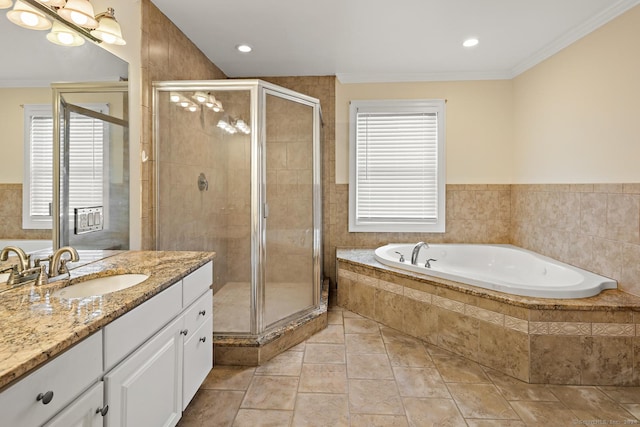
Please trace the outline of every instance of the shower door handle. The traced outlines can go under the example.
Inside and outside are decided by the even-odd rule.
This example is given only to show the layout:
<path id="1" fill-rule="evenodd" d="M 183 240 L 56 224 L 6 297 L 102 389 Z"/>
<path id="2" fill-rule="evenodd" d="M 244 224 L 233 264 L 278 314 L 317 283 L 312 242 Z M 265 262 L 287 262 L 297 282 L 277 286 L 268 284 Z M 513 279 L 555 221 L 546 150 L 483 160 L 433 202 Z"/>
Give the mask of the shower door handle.
<path id="1" fill-rule="evenodd" d="M 269 207 L 268 203 L 264 203 L 263 208 L 263 218 L 266 219 L 268 218 L 269 214 Z"/>

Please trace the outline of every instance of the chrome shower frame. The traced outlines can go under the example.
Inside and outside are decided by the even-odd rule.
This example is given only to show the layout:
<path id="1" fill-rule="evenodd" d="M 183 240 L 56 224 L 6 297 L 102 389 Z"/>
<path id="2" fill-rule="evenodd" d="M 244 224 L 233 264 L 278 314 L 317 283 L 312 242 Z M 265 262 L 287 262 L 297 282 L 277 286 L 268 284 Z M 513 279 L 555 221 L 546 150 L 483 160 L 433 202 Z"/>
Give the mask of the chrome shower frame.
<path id="1" fill-rule="evenodd" d="M 321 302 L 322 266 L 322 190 L 321 167 L 321 138 L 322 114 L 319 100 L 259 79 L 230 79 L 225 80 L 175 81 L 154 82 L 152 99 L 153 111 L 153 129 L 154 141 L 159 131 L 159 94 L 163 92 L 180 91 L 250 91 L 250 128 L 258 131 L 250 134 L 251 157 L 251 260 L 250 333 L 223 333 L 219 335 L 260 337 L 289 323 L 294 320 L 301 318 L 317 310 Z M 272 95 L 309 106 L 313 109 L 313 260 L 313 305 L 278 321 L 266 326 L 264 319 L 265 309 L 266 225 L 265 220 L 268 210 L 266 196 L 266 103 L 267 95 Z M 155 176 L 159 177 L 159 149 L 155 141 L 153 145 L 155 164 Z M 159 209 L 155 209 L 155 222 L 156 250 L 158 245 L 159 221 Z M 160 185 L 156 182 L 155 189 L 156 208 L 158 203 Z"/>

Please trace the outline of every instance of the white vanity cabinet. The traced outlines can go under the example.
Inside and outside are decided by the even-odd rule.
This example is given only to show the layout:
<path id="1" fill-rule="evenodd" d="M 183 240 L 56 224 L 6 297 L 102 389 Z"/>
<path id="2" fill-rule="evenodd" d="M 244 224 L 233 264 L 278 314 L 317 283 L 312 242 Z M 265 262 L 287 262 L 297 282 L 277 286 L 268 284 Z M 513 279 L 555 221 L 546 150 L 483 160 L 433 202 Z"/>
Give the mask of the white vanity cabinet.
<path id="1" fill-rule="evenodd" d="M 168 325 L 104 377 L 107 401 L 110 409 L 106 416 L 105 426 L 123 427 L 166 426 L 174 426 L 181 417 L 182 407 L 182 394 L 183 340 L 181 334 L 183 330 L 183 318 L 179 317 Z"/>
<path id="2" fill-rule="evenodd" d="M 179 314 L 151 338 L 105 374 L 105 401 L 109 406 L 105 427 L 115 427 L 174 426 L 180 418 L 183 410 L 191 399 L 212 367 L 212 292 L 210 288 L 213 276 L 212 263 L 208 263 L 165 291 L 105 327 L 105 366 L 127 352 L 119 344 L 124 341 L 131 342 L 128 338 L 131 334 L 147 335 L 150 324 L 164 324 L 161 317 L 152 322 L 145 322 L 148 316 L 173 317 L 176 303 L 180 306 Z M 170 297 L 160 298 L 165 292 L 169 292 Z M 132 344 L 125 344 L 128 349 Z"/>
<path id="3" fill-rule="evenodd" d="M 103 427 L 104 423 L 104 417 L 108 411 L 108 407 L 103 406 L 104 397 L 102 380 L 94 385 L 87 391 L 46 424 L 44 427 Z"/>
<path id="4" fill-rule="evenodd" d="M 212 323 L 212 297 L 213 263 L 209 262 L 184 278 L 114 321 L 0 393 L 0 426 L 23 427 L 45 426 L 50 427 L 138 427 L 174 426 L 213 366 Z"/>
<path id="5" fill-rule="evenodd" d="M 102 375 L 102 332 L 97 332 L 68 350 L 7 389 L 0 394 L 0 424 L 4 426 L 19 427 L 32 427 L 41 425 L 51 418 L 68 405 L 92 384 L 96 382 Z"/>
<path id="6" fill-rule="evenodd" d="M 184 314 L 184 329 L 186 332 L 184 346 L 184 357 L 182 411 L 186 408 L 189 403 L 212 368 L 213 356 L 213 352 L 212 337 L 213 333 L 212 311 L 212 291 L 209 290 L 187 309 Z"/>

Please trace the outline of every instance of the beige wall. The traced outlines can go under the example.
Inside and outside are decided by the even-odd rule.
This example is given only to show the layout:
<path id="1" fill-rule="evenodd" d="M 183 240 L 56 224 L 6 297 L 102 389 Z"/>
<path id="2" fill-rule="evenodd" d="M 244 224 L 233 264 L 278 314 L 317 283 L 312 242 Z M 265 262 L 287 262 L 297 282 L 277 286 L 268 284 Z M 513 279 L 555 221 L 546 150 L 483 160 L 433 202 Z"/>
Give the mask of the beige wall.
<path id="1" fill-rule="evenodd" d="M 512 166 L 513 114 L 512 82 L 507 80 L 491 81 L 431 82 L 398 83 L 342 84 L 336 81 L 336 146 L 335 150 L 336 166 L 336 184 L 348 183 L 349 105 L 350 100 L 379 99 L 446 99 L 446 160 L 447 184 L 510 183 L 513 175 Z"/>
<path id="2" fill-rule="evenodd" d="M 50 88 L 0 88 L 0 116 L 3 120 L 1 141 L 3 158 L 10 161 L 4 161 L 0 170 L 0 183 L 8 184 L 11 183 L 23 183 L 24 134 L 24 111 L 23 106 L 26 104 L 44 104 L 51 105 L 52 99 L 52 92 Z"/>
<path id="3" fill-rule="evenodd" d="M 640 101 L 640 60 L 637 43 L 640 38 L 640 6 L 637 6 L 584 38 L 514 79 L 514 104 L 513 183 L 608 183 L 640 181 Z"/>

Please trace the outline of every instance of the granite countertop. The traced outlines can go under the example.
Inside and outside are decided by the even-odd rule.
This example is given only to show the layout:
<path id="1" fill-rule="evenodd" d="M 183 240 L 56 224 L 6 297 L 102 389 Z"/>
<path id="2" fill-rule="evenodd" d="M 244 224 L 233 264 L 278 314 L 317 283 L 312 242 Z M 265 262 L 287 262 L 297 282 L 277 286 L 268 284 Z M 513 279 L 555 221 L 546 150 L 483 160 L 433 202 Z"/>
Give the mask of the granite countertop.
<path id="1" fill-rule="evenodd" d="M 339 249 L 337 251 L 337 260 L 351 264 L 366 266 L 381 272 L 390 272 L 417 281 L 441 286 L 471 295 L 483 297 L 497 301 L 530 309 L 543 310 L 571 310 L 592 311 L 603 310 L 608 311 L 627 310 L 640 311 L 640 297 L 615 289 L 608 289 L 593 297 L 569 299 L 542 298 L 514 295 L 449 280 L 426 275 L 385 265 L 377 261 L 374 256 L 374 249 Z"/>
<path id="2" fill-rule="evenodd" d="M 37 287 L 32 282 L 0 293 L 0 322 L 2 330 L 0 337 L 0 390 L 19 378 L 152 297 L 214 258 L 215 252 L 139 251 L 118 252 L 108 251 L 101 255 L 96 250 L 84 257 L 93 261 L 72 269 L 70 279 L 61 280 Z M 78 299 L 65 299 L 51 295 L 56 290 L 86 279 L 125 273 L 137 273 L 149 275 L 148 279 L 137 285 L 114 293 Z M 79 252 L 81 261 L 83 261 L 83 252 Z"/>

